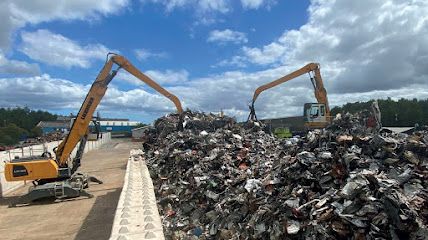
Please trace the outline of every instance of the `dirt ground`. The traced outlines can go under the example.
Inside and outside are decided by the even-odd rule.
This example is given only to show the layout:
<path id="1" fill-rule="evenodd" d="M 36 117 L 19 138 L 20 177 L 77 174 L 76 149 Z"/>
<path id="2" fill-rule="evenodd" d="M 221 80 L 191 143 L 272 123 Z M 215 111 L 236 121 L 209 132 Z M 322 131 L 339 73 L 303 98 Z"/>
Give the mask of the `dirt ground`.
<path id="1" fill-rule="evenodd" d="M 126 139 L 113 139 L 111 142 L 104 145 L 99 149 L 85 154 L 82 161 L 81 171 L 97 177 L 105 183 L 99 185 L 93 182 L 88 191 L 95 196 L 91 199 L 83 198 L 72 199 L 60 202 L 50 202 L 46 201 L 30 205 L 12 208 L 8 208 L 8 203 L 27 191 L 28 185 L 0 199 L 0 239 L 12 239 L 16 240 L 21 239 L 56 239 L 108 239 L 110 235 L 115 209 L 120 195 L 130 148 L 138 148 L 138 143 L 134 143 Z"/>

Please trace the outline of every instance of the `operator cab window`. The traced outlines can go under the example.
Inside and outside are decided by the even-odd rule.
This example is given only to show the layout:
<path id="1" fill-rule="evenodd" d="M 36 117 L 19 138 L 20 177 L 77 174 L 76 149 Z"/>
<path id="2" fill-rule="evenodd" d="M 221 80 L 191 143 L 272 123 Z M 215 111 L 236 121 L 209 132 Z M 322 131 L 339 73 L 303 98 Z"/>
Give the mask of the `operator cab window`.
<path id="1" fill-rule="evenodd" d="M 319 107 L 317 106 L 313 106 L 312 108 L 311 106 L 311 110 L 310 114 L 311 118 L 315 118 L 319 116 Z"/>
<path id="2" fill-rule="evenodd" d="M 325 116 L 325 107 L 326 106 L 322 105 L 320 107 L 320 112 L 321 116 Z"/>

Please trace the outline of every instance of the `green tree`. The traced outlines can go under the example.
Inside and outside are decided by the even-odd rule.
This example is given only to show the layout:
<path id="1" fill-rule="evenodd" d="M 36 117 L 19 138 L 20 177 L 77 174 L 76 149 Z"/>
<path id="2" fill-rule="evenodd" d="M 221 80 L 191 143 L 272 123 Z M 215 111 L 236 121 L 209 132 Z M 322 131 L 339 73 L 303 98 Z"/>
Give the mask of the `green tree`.
<path id="1" fill-rule="evenodd" d="M 382 116 L 382 122 L 383 126 L 413 126 L 417 123 L 420 125 L 428 125 L 428 99 L 423 100 L 411 99 L 400 99 L 395 101 L 390 98 L 386 99 L 379 99 L 378 101 Z M 372 101 L 365 102 L 347 103 L 342 106 L 333 108 L 332 111 L 333 116 L 338 113 L 355 113 L 364 110 L 371 109 L 371 105 Z"/>
<path id="2" fill-rule="evenodd" d="M 30 109 L 26 107 L 22 108 L 18 107 L 19 108 L 0 108 L 0 144 L 5 145 L 11 145 L 15 144 L 29 136 L 34 137 L 41 135 L 41 129 L 35 128 L 37 124 L 41 121 L 49 121 L 56 120 L 57 116 L 48 112 L 39 110 L 35 111 Z"/>
<path id="3" fill-rule="evenodd" d="M 30 132 L 30 137 L 38 137 L 42 136 L 43 132 L 41 128 L 37 126 L 33 128 L 32 128 Z"/>
<path id="4" fill-rule="evenodd" d="M 0 144 L 7 145 L 12 145 L 17 143 L 21 140 L 25 139 L 28 135 L 28 131 L 19 127 L 14 124 L 8 124 L 7 126 L 3 127 L 0 128 L 0 136 L 2 136 L 0 139 Z"/>

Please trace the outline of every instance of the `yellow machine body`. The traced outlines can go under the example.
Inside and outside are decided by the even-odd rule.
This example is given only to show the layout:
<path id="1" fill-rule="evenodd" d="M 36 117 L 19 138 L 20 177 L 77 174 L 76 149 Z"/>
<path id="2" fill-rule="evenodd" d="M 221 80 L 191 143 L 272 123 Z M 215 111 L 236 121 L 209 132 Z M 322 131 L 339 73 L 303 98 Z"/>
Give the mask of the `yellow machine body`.
<path id="1" fill-rule="evenodd" d="M 59 168 L 57 164 L 54 160 L 50 159 L 31 159 L 33 160 L 18 161 L 14 161 L 5 163 L 5 177 L 7 181 L 13 181 L 34 180 L 43 179 L 58 178 L 58 168 Z"/>
<path id="2" fill-rule="evenodd" d="M 307 130 L 308 128 L 308 130 L 315 129 L 322 129 L 327 127 L 330 122 L 305 122 L 305 124 L 304 124 Z"/>

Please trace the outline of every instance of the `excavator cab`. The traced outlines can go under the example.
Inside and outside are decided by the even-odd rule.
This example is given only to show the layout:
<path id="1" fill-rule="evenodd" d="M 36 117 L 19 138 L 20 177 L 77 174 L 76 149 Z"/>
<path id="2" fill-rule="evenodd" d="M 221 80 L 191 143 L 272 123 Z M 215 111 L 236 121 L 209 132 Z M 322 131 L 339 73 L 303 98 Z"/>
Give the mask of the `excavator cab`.
<path id="1" fill-rule="evenodd" d="M 305 126 L 310 129 L 317 128 L 323 128 L 327 126 L 329 122 L 329 118 L 327 112 L 325 104 L 321 103 L 305 103 L 304 106 L 304 112 L 303 117 L 304 115 Z"/>

